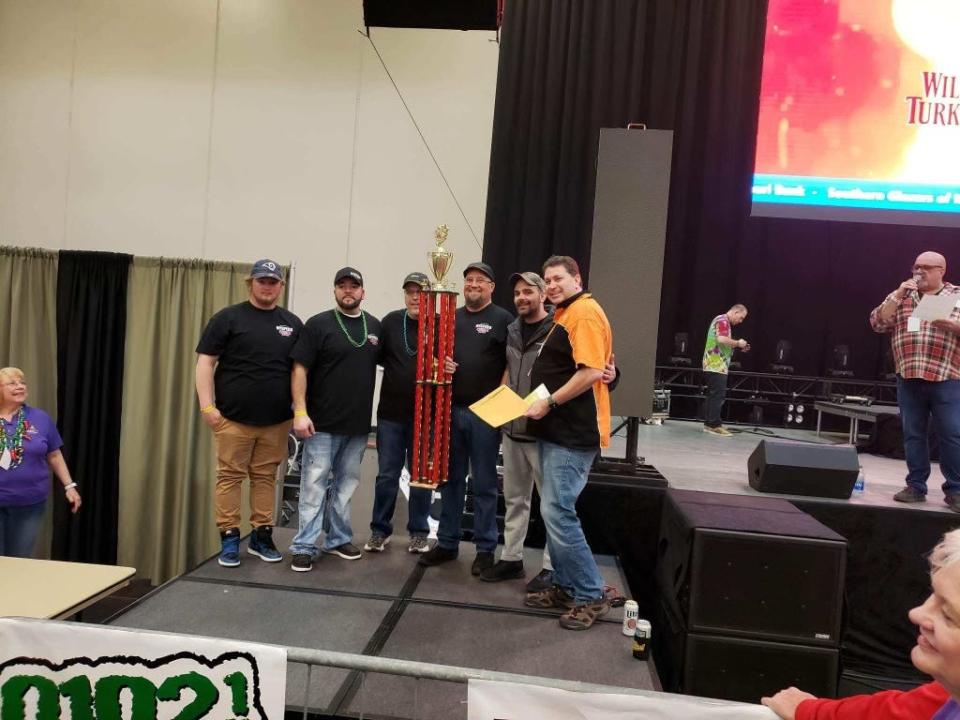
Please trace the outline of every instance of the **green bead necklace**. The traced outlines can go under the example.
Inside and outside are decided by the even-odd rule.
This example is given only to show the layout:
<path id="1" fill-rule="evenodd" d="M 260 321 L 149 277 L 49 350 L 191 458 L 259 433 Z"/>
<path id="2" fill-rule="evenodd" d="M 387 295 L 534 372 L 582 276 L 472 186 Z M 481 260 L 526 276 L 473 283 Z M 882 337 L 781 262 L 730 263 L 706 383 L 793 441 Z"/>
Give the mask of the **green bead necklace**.
<path id="1" fill-rule="evenodd" d="M 362 326 L 362 340 L 358 342 L 351 337 L 341 317 L 342 314 L 340 310 L 335 309 L 335 316 L 339 326 L 351 345 L 356 348 L 361 348 L 366 344 L 368 337 L 368 332 L 367 321 L 365 313 L 361 310 Z"/>

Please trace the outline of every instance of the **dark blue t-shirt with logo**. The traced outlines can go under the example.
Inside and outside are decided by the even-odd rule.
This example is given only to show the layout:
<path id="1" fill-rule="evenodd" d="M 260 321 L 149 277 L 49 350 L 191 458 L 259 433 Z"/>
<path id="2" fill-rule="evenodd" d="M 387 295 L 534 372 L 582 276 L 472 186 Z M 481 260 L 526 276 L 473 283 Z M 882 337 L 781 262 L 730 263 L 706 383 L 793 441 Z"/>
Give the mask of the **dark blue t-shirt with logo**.
<path id="1" fill-rule="evenodd" d="M 215 372 L 215 402 L 222 415 L 231 421 L 256 426 L 267 426 L 289 420 L 293 417 L 290 384 L 292 364 L 290 353 L 298 338 L 303 325 L 298 317 L 284 308 L 260 309 L 247 301 L 222 309 L 209 320 L 195 352 L 219 357 Z"/>
<path id="2" fill-rule="evenodd" d="M 465 307 L 456 310 L 455 327 L 454 360 L 459 364 L 453 378 L 453 403 L 459 405 L 469 405 L 483 397 L 500 385 L 506 365 L 506 348 L 507 328 L 514 318 L 509 312 L 491 303 L 480 311 L 472 312 Z"/>

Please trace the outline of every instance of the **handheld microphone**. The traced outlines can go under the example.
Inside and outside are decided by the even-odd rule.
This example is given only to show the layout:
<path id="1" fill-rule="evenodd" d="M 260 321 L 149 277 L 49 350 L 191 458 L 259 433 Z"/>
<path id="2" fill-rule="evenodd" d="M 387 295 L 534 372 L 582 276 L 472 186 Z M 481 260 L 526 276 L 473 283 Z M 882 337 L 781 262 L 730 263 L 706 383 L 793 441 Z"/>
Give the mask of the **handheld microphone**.
<path id="1" fill-rule="evenodd" d="M 919 301 L 920 293 L 919 286 L 922 279 L 922 275 L 920 273 L 916 273 L 912 276 L 914 281 L 917 285 L 917 290 L 913 291 L 917 300 Z"/>

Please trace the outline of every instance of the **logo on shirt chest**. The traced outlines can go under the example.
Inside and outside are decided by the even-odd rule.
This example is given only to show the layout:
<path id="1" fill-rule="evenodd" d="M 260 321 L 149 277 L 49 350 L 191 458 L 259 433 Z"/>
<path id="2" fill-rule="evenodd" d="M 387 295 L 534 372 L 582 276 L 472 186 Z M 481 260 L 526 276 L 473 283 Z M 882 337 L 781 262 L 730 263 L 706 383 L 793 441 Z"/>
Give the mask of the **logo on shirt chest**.
<path id="1" fill-rule="evenodd" d="M 373 334 L 368 334 L 367 339 L 370 344 L 376 347 L 379 343 L 379 339 L 377 335 Z"/>
<path id="2" fill-rule="evenodd" d="M 494 328 L 490 324 L 484 323 L 479 323 L 475 325 L 475 329 L 477 333 L 483 335 L 488 333 Z"/>
<path id="3" fill-rule="evenodd" d="M 293 333 L 294 329 L 290 326 L 284 325 L 277 325 L 276 329 L 280 336 L 285 337 L 290 337 Z"/>

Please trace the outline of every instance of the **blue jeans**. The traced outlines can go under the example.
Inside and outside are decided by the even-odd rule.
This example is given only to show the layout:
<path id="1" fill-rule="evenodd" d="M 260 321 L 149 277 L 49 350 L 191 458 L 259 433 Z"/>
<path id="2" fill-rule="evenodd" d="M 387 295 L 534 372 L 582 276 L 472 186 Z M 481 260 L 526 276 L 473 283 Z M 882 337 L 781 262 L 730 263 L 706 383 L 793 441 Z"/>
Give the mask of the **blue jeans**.
<path id="1" fill-rule="evenodd" d="M 603 597 L 603 581 L 591 550 L 586 541 L 576 510 L 576 502 L 586 483 L 596 450 L 578 450 L 541 440 L 538 441 L 542 474 L 541 514 L 547 531 L 547 544 L 554 571 L 554 582 L 569 593 L 577 603 L 597 601 Z"/>
<path id="2" fill-rule="evenodd" d="M 412 452 L 412 424 L 388 421 L 378 417 L 377 432 L 378 473 L 376 480 L 374 505 L 370 527 L 373 533 L 388 537 L 393 533 L 392 520 L 395 510 L 401 472 Z M 428 516 L 432 499 L 432 490 L 411 487 L 409 495 L 407 531 L 411 537 L 419 536 L 427 537 L 429 533 Z"/>
<path id="3" fill-rule="evenodd" d="M 448 482 L 440 487 L 442 500 L 441 515 L 438 532 L 438 547 L 458 551 L 461 537 L 461 525 L 466 489 L 466 477 L 469 471 L 474 499 L 474 542 L 478 552 L 493 552 L 497 546 L 498 532 L 496 520 L 498 485 L 496 466 L 500 441 L 500 431 L 489 426 L 466 407 L 454 405 L 452 409 Z"/>
<path id="4" fill-rule="evenodd" d="M 945 495 L 960 494 L 960 380 L 948 380 L 937 382 L 920 379 L 905 379 L 897 375 L 898 402 L 901 413 L 905 453 L 908 470 L 906 481 L 907 485 L 922 493 L 926 493 L 930 467 L 928 436 L 928 425 L 931 414 L 940 444 L 940 467 L 945 480 L 942 488 Z"/>
<path id="5" fill-rule="evenodd" d="M 350 519 L 350 501 L 360 479 L 360 468 L 367 441 L 367 435 L 348 435 L 317 433 L 304 440 L 299 503 L 299 530 L 289 547 L 292 554 L 317 555 L 316 543 L 322 532 L 326 532 L 323 550 L 329 550 L 350 542 L 353 534 Z"/>
<path id="6" fill-rule="evenodd" d="M 43 519 L 46 501 L 24 506 L 0 506 L 0 556 L 28 558 L 33 557 L 37 537 Z"/>

